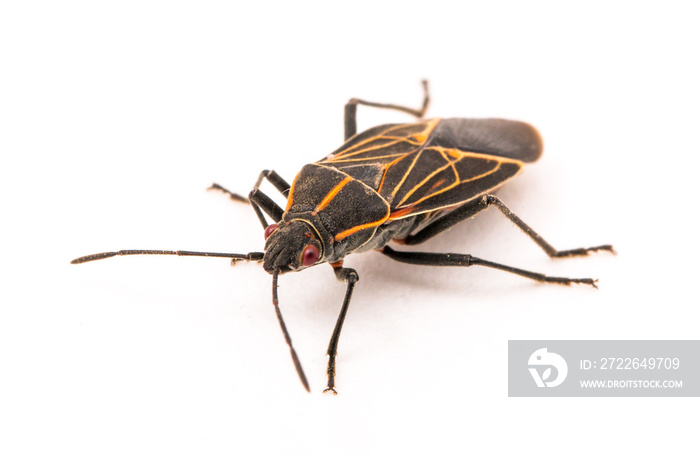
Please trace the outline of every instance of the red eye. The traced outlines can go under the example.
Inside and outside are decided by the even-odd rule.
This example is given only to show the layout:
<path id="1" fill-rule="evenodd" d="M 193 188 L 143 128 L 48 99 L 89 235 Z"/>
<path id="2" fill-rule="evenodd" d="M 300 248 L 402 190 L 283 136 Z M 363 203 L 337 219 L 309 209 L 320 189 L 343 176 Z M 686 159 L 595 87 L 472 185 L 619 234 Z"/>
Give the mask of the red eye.
<path id="1" fill-rule="evenodd" d="M 306 267 L 312 266 L 318 261 L 320 254 L 319 249 L 314 245 L 310 244 L 305 247 L 302 253 L 302 265 Z"/>
<path id="2" fill-rule="evenodd" d="M 267 240 L 267 239 L 274 231 L 278 229 L 278 225 L 276 224 L 270 224 L 265 228 L 264 235 L 264 239 Z"/>

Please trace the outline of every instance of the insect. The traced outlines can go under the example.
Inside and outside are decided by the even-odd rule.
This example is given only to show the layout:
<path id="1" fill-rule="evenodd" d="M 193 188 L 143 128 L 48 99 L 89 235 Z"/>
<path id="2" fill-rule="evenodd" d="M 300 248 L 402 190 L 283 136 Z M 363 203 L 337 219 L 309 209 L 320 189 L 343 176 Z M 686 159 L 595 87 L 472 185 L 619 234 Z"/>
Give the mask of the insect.
<path id="1" fill-rule="evenodd" d="M 481 259 L 468 254 L 436 253 L 396 250 L 388 245 L 390 241 L 404 245 L 417 245 L 492 206 L 496 208 L 526 234 L 552 258 L 586 255 L 590 252 L 602 250 L 614 252 L 611 245 L 565 250 L 556 250 L 508 208 L 493 192 L 516 175 L 526 163 L 534 162 L 540 157 L 543 147 L 541 137 L 535 128 L 524 122 L 499 119 L 423 119 L 430 100 L 427 81 L 423 81 L 424 98 L 420 110 L 397 105 L 377 103 L 354 98 L 345 105 L 344 119 L 345 141 L 340 148 L 317 162 L 305 165 L 290 184 L 273 170 L 262 171 L 247 198 L 215 184 L 210 188 L 221 191 L 231 198 L 251 205 L 264 229 L 265 246 L 263 252 L 251 252 L 246 254 L 158 250 L 123 250 L 84 256 L 71 261 L 76 264 L 123 255 L 166 255 L 224 257 L 236 261 L 258 261 L 272 277 L 272 301 L 295 367 L 303 386 L 309 391 L 309 385 L 281 314 L 277 291 L 279 275 L 325 263 L 330 264 L 337 279 L 346 285 L 344 300 L 327 351 L 328 359 L 326 392 L 335 393 L 336 357 L 340 335 L 359 274 L 342 263 L 348 254 L 374 250 L 400 262 L 429 266 L 486 267 L 519 275 L 536 281 L 567 285 L 578 283 L 595 287 L 595 279 L 555 277 Z M 416 123 L 379 125 L 356 135 L 356 114 L 358 105 L 402 111 L 418 118 Z M 258 188 L 265 178 L 288 200 L 284 210 Z"/>

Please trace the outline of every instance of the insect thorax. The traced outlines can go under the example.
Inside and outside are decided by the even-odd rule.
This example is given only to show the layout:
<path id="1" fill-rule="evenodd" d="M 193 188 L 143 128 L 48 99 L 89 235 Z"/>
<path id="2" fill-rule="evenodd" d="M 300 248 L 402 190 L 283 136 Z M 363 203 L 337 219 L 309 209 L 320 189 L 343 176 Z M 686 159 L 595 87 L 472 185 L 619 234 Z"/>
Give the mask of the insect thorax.
<path id="1" fill-rule="evenodd" d="M 332 262 L 338 261 L 348 254 L 357 250 L 372 239 L 378 227 L 388 220 L 390 211 L 388 203 L 374 190 L 361 182 L 336 169 L 316 164 L 310 164 L 303 167 L 295 179 L 290 192 L 287 208 L 283 217 L 283 222 L 290 222 L 295 219 L 304 221 L 314 226 L 318 235 L 324 246 L 323 261 Z"/>

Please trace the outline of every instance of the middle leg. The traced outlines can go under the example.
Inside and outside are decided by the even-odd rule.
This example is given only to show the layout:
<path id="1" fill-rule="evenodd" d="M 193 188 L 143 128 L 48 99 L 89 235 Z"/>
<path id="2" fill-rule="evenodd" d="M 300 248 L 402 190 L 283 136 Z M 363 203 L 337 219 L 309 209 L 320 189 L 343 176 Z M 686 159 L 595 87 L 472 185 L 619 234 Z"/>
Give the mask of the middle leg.
<path id="1" fill-rule="evenodd" d="M 491 206 L 495 206 L 512 222 L 526 234 L 552 258 L 557 258 L 573 256 L 583 256 L 595 251 L 608 251 L 614 253 L 612 245 L 602 245 L 593 247 L 564 250 L 558 250 L 551 245 L 514 213 L 499 199 L 493 195 L 484 195 L 456 209 L 452 212 L 428 225 L 414 234 L 409 235 L 405 240 L 405 244 L 412 245 L 421 243 L 450 228 L 461 221 L 472 217 Z"/>

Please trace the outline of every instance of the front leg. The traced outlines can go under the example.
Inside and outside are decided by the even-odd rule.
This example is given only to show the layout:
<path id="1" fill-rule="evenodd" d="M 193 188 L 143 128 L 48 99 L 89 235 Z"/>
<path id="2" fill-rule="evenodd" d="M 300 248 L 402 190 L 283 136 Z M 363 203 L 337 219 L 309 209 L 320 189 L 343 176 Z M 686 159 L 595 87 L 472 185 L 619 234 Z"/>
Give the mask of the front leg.
<path id="1" fill-rule="evenodd" d="M 253 190 L 257 190 L 264 179 L 268 180 L 286 199 L 288 197 L 290 186 L 282 177 L 273 170 L 263 170 L 259 175 L 253 188 Z M 216 183 L 214 183 L 207 189 L 220 191 L 229 196 L 233 200 L 246 203 L 251 202 L 248 198 L 232 192 Z"/>
<path id="2" fill-rule="evenodd" d="M 263 227 L 266 228 L 268 224 L 262 212 L 266 213 L 272 218 L 274 222 L 278 222 L 282 217 L 284 210 L 259 189 L 263 179 L 267 179 L 286 199 L 289 196 L 290 186 L 282 177 L 273 170 L 263 170 L 260 174 L 252 190 L 247 198 L 232 192 L 218 184 L 214 183 L 207 189 L 220 191 L 229 196 L 231 199 L 239 202 L 250 203 Z"/>
<path id="3" fill-rule="evenodd" d="M 337 394 L 335 387 L 335 364 L 337 353 L 338 341 L 347 312 L 355 284 L 359 281 L 359 276 L 354 269 L 343 267 L 343 260 L 331 264 L 338 280 L 347 283 L 346 292 L 341 310 L 339 315 L 328 347 L 327 354 L 329 357 L 327 371 L 328 378 L 327 387 L 323 393 L 330 392 Z"/>

